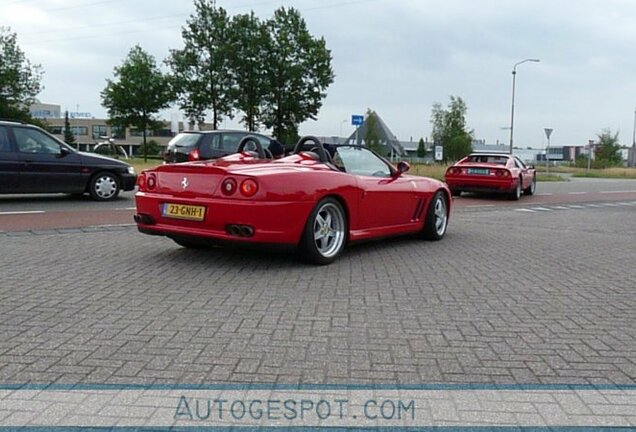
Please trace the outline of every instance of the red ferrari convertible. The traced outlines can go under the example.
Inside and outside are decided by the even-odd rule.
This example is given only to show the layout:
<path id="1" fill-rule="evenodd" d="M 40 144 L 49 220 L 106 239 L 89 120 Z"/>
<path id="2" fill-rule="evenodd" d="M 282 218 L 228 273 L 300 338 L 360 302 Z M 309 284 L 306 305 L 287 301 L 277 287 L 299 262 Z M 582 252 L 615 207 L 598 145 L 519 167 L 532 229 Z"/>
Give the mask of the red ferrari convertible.
<path id="1" fill-rule="evenodd" d="M 463 192 L 479 192 L 490 193 L 495 192 L 508 194 L 512 200 L 519 200 L 522 192 L 528 195 L 534 195 L 536 188 L 536 173 L 534 167 L 525 165 L 518 157 L 505 154 L 492 154 L 476 153 L 466 157 L 447 169 L 445 175 L 445 180 L 451 190 L 453 196 L 458 196 Z"/>
<path id="2" fill-rule="evenodd" d="M 183 247 L 199 248 L 212 244 L 235 243 L 291 247 L 296 249 L 304 260 L 316 264 L 328 264 L 338 257 L 347 243 L 396 235 L 411 234 L 430 240 L 440 240 L 446 233 L 452 201 L 450 191 L 444 183 L 433 179 L 405 174 L 409 169 L 408 163 L 400 162 L 396 167 L 365 147 L 350 145 L 324 145 L 314 137 L 305 137 L 298 142 L 292 154 L 274 160 L 254 137 L 245 137 L 239 146 L 239 152 L 216 160 L 163 165 L 139 174 L 135 218 L 139 231 L 145 234 L 167 236 Z M 245 151 L 251 145 L 255 150 Z"/>

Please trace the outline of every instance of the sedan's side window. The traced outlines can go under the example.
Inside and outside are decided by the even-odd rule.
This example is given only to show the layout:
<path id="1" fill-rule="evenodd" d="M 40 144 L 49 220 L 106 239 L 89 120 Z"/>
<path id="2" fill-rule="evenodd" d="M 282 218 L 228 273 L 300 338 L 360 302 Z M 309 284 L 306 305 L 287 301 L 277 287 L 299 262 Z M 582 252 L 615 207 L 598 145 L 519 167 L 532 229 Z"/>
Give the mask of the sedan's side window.
<path id="1" fill-rule="evenodd" d="M 6 153 L 11 151 L 11 148 L 8 135 L 7 128 L 5 127 L 0 127 L 0 153 Z"/>
<path id="2" fill-rule="evenodd" d="M 515 164 L 516 166 L 521 169 L 526 169 L 526 167 L 524 163 L 519 159 L 516 157 L 514 158 Z"/>
<path id="3" fill-rule="evenodd" d="M 61 148 L 58 142 L 45 134 L 37 130 L 27 128 L 15 127 L 14 132 L 15 138 L 19 151 L 25 153 L 56 154 L 61 154 Z"/>

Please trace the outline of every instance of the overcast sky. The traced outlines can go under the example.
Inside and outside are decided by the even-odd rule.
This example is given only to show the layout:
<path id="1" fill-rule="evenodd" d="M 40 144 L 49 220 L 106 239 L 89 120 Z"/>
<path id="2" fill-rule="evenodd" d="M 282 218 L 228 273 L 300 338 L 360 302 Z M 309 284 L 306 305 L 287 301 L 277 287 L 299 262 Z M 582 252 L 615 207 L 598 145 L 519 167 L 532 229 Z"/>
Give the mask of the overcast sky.
<path id="1" fill-rule="evenodd" d="M 253 11 L 262 18 L 269 18 L 279 6 L 293 6 L 301 11 L 313 36 L 324 36 L 332 53 L 335 76 L 317 120 L 301 124 L 300 134 L 335 135 L 352 133 L 351 114 L 364 114 L 369 107 L 378 113 L 401 141 L 431 136 L 430 112 L 435 101 L 447 105 L 450 95 L 463 97 L 468 107 L 467 121 L 475 136 L 489 143 L 508 142 L 511 105 L 512 65 L 526 58 L 539 58 L 541 63 L 524 63 L 517 68 L 515 115 L 515 145 L 540 148 L 545 145 L 544 127 L 554 128 L 551 145 L 582 145 L 606 128 L 620 132 L 620 142 L 631 145 L 636 101 L 636 0 L 415 0 L 217 0 L 231 15 Z M 99 95 L 115 66 L 120 64 L 132 46 L 139 44 L 161 63 L 171 49 L 182 47 L 181 28 L 194 9 L 190 0 L 0 0 L 0 23 L 18 34 L 18 43 L 32 62 L 41 64 L 45 72 L 40 101 L 62 105 L 62 109 L 92 113 L 96 117 L 106 116 Z M 236 121 L 227 121 L 224 127 L 237 127 Z"/>

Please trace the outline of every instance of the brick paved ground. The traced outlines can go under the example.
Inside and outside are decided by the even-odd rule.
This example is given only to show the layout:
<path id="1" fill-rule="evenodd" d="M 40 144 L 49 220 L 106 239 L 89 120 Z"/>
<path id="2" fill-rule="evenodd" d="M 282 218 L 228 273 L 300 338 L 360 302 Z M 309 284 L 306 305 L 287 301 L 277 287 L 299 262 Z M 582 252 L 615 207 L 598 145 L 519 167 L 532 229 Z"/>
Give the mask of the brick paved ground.
<path id="1" fill-rule="evenodd" d="M 434 243 L 403 239 L 352 247 L 338 262 L 324 268 L 298 264 L 292 256 L 229 250 L 191 251 L 178 247 L 169 240 L 139 235 L 132 227 L 51 233 L 0 235 L 0 383 L 272 383 L 636 383 L 636 205 L 524 213 L 507 210 L 461 210 L 454 214 L 446 240 Z"/>

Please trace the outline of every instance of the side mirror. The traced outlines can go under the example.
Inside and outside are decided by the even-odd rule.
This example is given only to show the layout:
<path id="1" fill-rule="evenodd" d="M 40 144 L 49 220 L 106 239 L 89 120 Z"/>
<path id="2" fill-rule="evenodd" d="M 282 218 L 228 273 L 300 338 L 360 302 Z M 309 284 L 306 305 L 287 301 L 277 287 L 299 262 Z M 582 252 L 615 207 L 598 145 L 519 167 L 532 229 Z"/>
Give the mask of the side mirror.
<path id="1" fill-rule="evenodd" d="M 531 164 L 526 167 L 529 169 L 535 169 L 535 166 L 532 164 Z"/>
<path id="2" fill-rule="evenodd" d="M 400 161 L 397 165 L 398 176 L 409 171 L 410 169 L 410 165 L 408 162 L 404 161 Z"/>
<path id="3" fill-rule="evenodd" d="M 60 152 L 58 156 L 60 158 L 68 156 L 71 152 L 69 149 L 63 146 L 60 146 Z"/>

